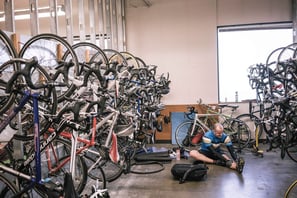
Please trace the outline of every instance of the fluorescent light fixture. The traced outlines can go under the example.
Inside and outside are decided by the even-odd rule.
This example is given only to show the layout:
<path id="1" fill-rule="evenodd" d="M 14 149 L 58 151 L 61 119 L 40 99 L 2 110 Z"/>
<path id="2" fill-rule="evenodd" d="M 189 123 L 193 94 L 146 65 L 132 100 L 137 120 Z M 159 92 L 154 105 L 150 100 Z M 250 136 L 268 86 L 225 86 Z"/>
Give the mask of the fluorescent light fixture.
<path id="1" fill-rule="evenodd" d="M 25 20 L 30 19 L 30 10 L 28 9 L 19 9 L 14 11 L 14 19 L 17 20 Z M 55 16 L 55 12 L 53 11 L 50 12 L 50 8 L 48 7 L 41 7 L 39 8 L 38 9 L 38 18 L 45 18 L 53 16 Z M 57 16 L 63 16 L 65 15 L 64 6 L 65 5 L 58 5 L 57 8 Z M 5 20 L 5 12 L 0 12 L 0 22 L 4 22 Z"/>

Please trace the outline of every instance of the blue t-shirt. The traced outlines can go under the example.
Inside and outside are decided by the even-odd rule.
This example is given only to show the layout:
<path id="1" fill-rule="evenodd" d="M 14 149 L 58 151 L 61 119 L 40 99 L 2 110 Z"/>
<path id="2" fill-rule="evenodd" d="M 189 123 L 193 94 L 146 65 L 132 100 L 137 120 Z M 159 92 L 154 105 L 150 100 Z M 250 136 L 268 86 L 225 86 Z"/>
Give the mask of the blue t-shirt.
<path id="1" fill-rule="evenodd" d="M 215 149 L 216 151 L 220 152 L 220 147 L 223 143 L 224 144 L 227 146 L 231 146 L 232 144 L 230 137 L 226 134 L 224 132 L 220 138 L 216 137 L 213 131 L 211 130 L 207 132 L 206 132 L 203 137 L 202 139 L 201 150 L 209 151 L 208 147 L 212 145 Z"/>

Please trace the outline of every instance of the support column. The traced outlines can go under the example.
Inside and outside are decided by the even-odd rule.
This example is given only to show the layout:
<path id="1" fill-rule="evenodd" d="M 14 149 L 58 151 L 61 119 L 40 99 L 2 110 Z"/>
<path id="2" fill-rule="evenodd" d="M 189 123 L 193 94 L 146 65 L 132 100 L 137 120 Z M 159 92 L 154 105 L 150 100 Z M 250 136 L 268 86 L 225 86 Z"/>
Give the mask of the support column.
<path id="1" fill-rule="evenodd" d="M 94 5 L 95 7 L 94 0 L 90 0 L 88 1 L 89 7 L 89 16 L 90 32 L 90 39 L 91 43 L 96 44 L 96 39 L 95 24 L 95 10 Z"/>
<path id="2" fill-rule="evenodd" d="M 86 40 L 85 29 L 85 24 L 84 9 L 85 11 L 84 5 L 84 1 L 80 0 L 77 0 L 78 8 L 79 8 L 78 11 L 79 28 L 80 40 L 82 42 L 84 42 Z"/>
<path id="3" fill-rule="evenodd" d="M 58 21 L 57 4 L 57 0 L 49 0 L 49 4 L 50 20 L 50 29 L 51 33 L 58 35 Z"/>
<path id="4" fill-rule="evenodd" d="M 98 25 L 99 41 L 99 46 L 100 48 L 104 48 L 105 45 L 104 44 L 105 35 L 104 26 L 105 26 L 104 21 L 104 4 L 103 0 L 97 0 L 98 19 Z"/>
<path id="5" fill-rule="evenodd" d="M 112 48 L 112 44 L 111 27 L 111 13 L 110 8 L 111 8 L 110 4 L 110 0 L 105 0 L 105 8 L 104 6 L 105 14 L 104 12 L 105 16 L 104 15 L 105 23 L 105 31 L 104 31 L 106 35 L 105 40 L 105 48 L 110 49 Z"/>
<path id="6" fill-rule="evenodd" d="M 30 22 L 31 32 L 31 36 L 35 36 L 35 35 L 39 34 L 39 28 L 38 11 L 38 0 L 29 0 L 30 16 Z"/>
<path id="7" fill-rule="evenodd" d="M 5 18 L 5 29 L 6 31 L 15 32 L 15 28 L 14 13 L 14 0 L 5 0 L 4 2 Z"/>
<path id="8" fill-rule="evenodd" d="M 125 19 L 124 12 L 124 1 L 122 0 L 116 0 L 117 18 L 117 29 L 118 47 L 118 51 L 126 51 L 124 46 L 125 40 L 125 24 L 124 17 Z"/>
<path id="9" fill-rule="evenodd" d="M 117 39 L 118 34 L 117 17 L 116 0 L 111 0 L 110 5 L 110 10 L 111 26 L 111 31 L 112 49 L 118 50 L 118 37 Z"/>
<path id="10" fill-rule="evenodd" d="M 292 30 L 293 28 L 293 42 L 296 43 L 297 41 L 297 0 L 292 0 L 292 17 L 293 25 Z"/>
<path id="11" fill-rule="evenodd" d="M 66 22 L 66 31 L 67 41 L 71 46 L 73 43 L 73 30 L 72 13 L 72 1 L 70 0 L 65 0 L 64 3 L 65 8 Z"/>

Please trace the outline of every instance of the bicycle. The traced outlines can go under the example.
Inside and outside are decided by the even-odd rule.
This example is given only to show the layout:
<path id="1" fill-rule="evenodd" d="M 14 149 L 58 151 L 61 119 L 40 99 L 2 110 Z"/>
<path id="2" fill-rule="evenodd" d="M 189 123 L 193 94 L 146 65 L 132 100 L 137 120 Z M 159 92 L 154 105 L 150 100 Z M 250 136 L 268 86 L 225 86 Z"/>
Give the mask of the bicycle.
<path id="1" fill-rule="evenodd" d="M 0 131 L 2 132 L 8 126 L 10 121 L 25 105 L 31 99 L 33 100 L 34 118 L 34 143 L 35 169 L 36 167 L 32 177 L 32 170 L 26 168 L 21 166 L 17 170 L 13 168 L 9 167 L 9 165 L 2 163 L 0 165 L 0 170 L 2 170 L 1 177 L 0 176 L 1 183 L 6 186 L 1 185 L 1 194 L 4 197 L 11 195 L 22 197 L 23 193 L 28 195 L 29 189 L 35 189 L 36 193 L 40 194 L 42 196 L 51 196 L 56 197 L 63 193 L 62 192 L 60 186 L 56 186 L 49 182 L 45 182 L 42 178 L 41 168 L 40 145 L 39 130 L 38 107 L 38 102 L 39 94 L 35 93 L 31 94 L 30 92 L 26 92 L 19 105 L 19 106 L 15 107 L 13 111 L 9 115 L 0 125 Z M 22 179 L 15 183 L 11 176 L 9 178 L 5 175 L 9 173 L 11 175 L 16 176 L 16 180 Z M 15 185 L 18 183 L 24 185 L 22 189 Z M 55 195 L 54 191 L 59 195 Z M 23 172 L 24 170 L 30 172 Z M 48 184 L 52 184 L 49 187 Z"/>
<path id="2" fill-rule="evenodd" d="M 261 102 L 261 101 L 260 101 L 253 100 L 249 101 L 249 113 L 244 113 L 237 116 L 236 119 L 242 120 L 250 129 L 251 132 L 254 132 L 254 139 L 249 142 L 252 144 L 253 148 L 252 152 L 261 157 L 263 157 L 263 153 L 264 151 L 259 148 L 259 141 L 263 135 L 262 134 L 264 133 L 266 137 L 264 138 L 269 142 L 270 146 L 267 150 L 278 147 L 278 145 L 275 145 L 275 141 L 273 139 L 275 129 L 276 125 L 276 120 L 272 117 L 274 117 L 273 114 L 277 114 L 276 111 L 275 107 L 272 105 L 268 105 L 268 103 Z M 255 106 L 253 103 L 256 102 Z"/>
<path id="3" fill-rule="evenodd" d="M 102 158 L 99 164 L 103 169 L 106 176 L 106 180 L 110 182 L 115 180 L 123 173 L 127 173 L 131 172 L 131 161 L 133 158 L 139 145 L 139 144 L 143 144 L 133 139 L 134 134 L 137 127 L 135 124 L 137 120 L 137 115 L 130 111 L 122 111 L 122 109 L 116 109 L 109 106 L 102 106 L 105 110 L 99 112 L 103 112 L 101 120 L 97 122 L 96 129 L 99 132 L 97 138 L 99 146 L 98 148 L 102 154 Z M 148 170 L 142 174 L 148 174 L 158 172 L 164 169 L 162 164 L 155 162 L 160 168 L 152 170 Z"/>
<path id="4" fill-rule="evenodd" d="M 239 152 L 249 144 L 251 134 L 249 129 L 247 125 L 242 121 L 232 117 L 233 114 L 229 115 L 222 113 L 222 109 L 227 107 L 231 108 L 233 113 L 239 106 L 225 105 L 226 104 L 216 106 L 212 107 L 208 105 L 203 104 L 202 106 L 206 107 L 206 113 L 200 113 L 196 112 L 194 107 L 188 107 L 188 111 L 185 115 L 188 119 L 188 120 L 178 125 L 175 132 L 175 138 L 177 143 L 179 147 L 195 147 L 199 146 L 202 137 L 206 131 L 211 130 L 211 126 L 216 122 L 222 123 L 224 127 L 224 132 L 230 136 L 234 146 Z M 219 108 L 219 111 L 216 111 L 217 107 Z"/>
<path id="5" fill-rule="evenodd" d="M 7 185 L 11 193 L 16 193 L 16 196 L 20 196 L 24 194 L 28 195 L 29 191 L 33 189 L 38 194 L 42 196 L 58 196 L 63 192 L 60 185 L 52 183 L 49 178 L 43 178 L 41 168 L 41 158 L 40 153 L 50 141 L 41 144 L 40 142 L 41 126 L 39 120 L 39 114 L 42 108 L 38 103 L 43 100 L 47 102 L 46 94 L 45 96 L 38 93 L 31 93 L 31 91 L 14 90 L 13 87 L 20 77 L 24 77 L 26 79 L 22 82 L 32 90 L 36 90 L 46 88 L 54 92 L 54 88 L 57 84 L 49 82 L 44 82 L 40 84 L 33 84 L 30 74 L 29 76 L 31 68 L 38 68 L 38 65 L 36 61 L 21 59 L 16 59 L 16 61 L 27 63 L 24 69 L 16 72 L 14 74 L 8 81 L 6 85 L 6 92 L 11 95 L 14 91 L 18 92 L 19 95 L 23 95 L 22 99 L 18 99 L 17 106 L 7 113 L 0 125 L 1 136 L 6 133 L 2 132 L 9 126 L 11 122 L 22 109 L 28 105 L 33 107 L 33 116 L 34 124 L 33 131 L 34 129 L 33 153 L 27 156 L 28 158 L 24 160 L 11 160 L 10 163 L 6 163 L 2 162 L 0 165 L 0 169 L 3 171 L 2 174 L 3 183 Z M 8 137 L 4 135 L 3 143 L 9 142 L 13 135 L 11 132 Z M 1 193 L 6 193 L 7 190 L 5 186 Z M 32 163 L 35 159 L 34 167 L 31 167 Z M 25 135 L 23 141 L 27 140 Z M 5 175 L 9 174 L 9 178 Z M 31 105 L 31 98 L 33 102 Z M 65 122 L 63 119 L 61 122 Z M 54 194 L 53 191 L 57 191 Z"/>
<path id="6" fill-rule="evenodd" d="M 86 155 L 90 153 L 97 156 L 97 159 L 101 159 L 101 153 L 95 150 L 95 144 L 97 144 L 95 140 L 96 131 L 94 127 L 96 123 L 96 117 L 93 113 L 93 115 L 88 116 L 93 121 L 91 132 L 91 137 L 88 139 L 87 129 L 77 124 L 77 122 L 68 121 L 67 125 L 71 124 L 73 126 L 71 128 L 67 128 L 58 133 L 55 128 L 49 128 L 48 132 L 44 136 L 44 141 L 50 141 L 50 142 L 45 148 L 41 154 L 44 161 L 44 168 L 49 175 L 55 175 L 55 177 L 51 180 L 61 182 L 61 176 L 59 179 L 59 174 L 62 173 L 70 167 L 69 169 L 71 173 L 76 173 L 71 176 L 75 179 L 75 188 L 78 193 L 80 193 L 84 190 L 87 180 L 87 176 L 95 180 L 98 180 L 97 184 L 98 184 L 97 188 L 104 189 L 106 188 L 106 183 L 105 174 L 103 170 L 100 166 L 97 166 L 99 161 L 98 160 L 91 159 L 91 163 Z M 51 142 L 50 140 L 54 136 L 58 136 L 53 140 Z M 76 165 L 70 163 L 77 160 Z M 78 130 L 81 133 L 78 136 Z M 72 107 L 69 107 L 70 110 Z"/>

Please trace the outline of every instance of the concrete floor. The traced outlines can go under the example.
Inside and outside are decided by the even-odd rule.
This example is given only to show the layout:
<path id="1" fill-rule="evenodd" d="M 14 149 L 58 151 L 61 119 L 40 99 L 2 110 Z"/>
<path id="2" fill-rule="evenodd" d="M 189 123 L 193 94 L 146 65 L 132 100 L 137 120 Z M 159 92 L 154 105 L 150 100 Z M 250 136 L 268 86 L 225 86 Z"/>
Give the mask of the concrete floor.
<path id="1" fill-rule="evenodd" d="M 182 184 L 173 179 L 170 171 L 172 166 L 176 163 L 192 163 L 193 159 L 172 160 L 170 163 L 164 164 L 165 168 L 162 172 L 146 175 L 135 174 L 131 173 L 126 175 L 123 175 L 115 181 L 108 183 L 107 188 L 111 198 L 121 198 L 125 197 L 134 198 L 154 198 L 158 197 L 167 198 L 180 197 L 184 198 L 191 197 L 224 198 L 236 197 L 237 198 L 283 198 L 288 187 L 297 177 L 297 163 L 292 161 L 287 156 L 282 160 L 280 157 L 280 151 L 276 150 L 265 152 L 265 145 L 263 145 L 264 154 L 263 158 L 255 155 L 248 150 L 244 150 L 241 155 L 245 158 L 246 164 L 243 172 L 241 175 L 234 171 L 227 168 L 213 165 L 208 165 L 209 168 L 208 175 L 205 181 L 188 181 Z M 174 147 L 173 145 L 156 144 L 155 147 L 170 148 Z"/>

